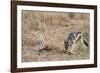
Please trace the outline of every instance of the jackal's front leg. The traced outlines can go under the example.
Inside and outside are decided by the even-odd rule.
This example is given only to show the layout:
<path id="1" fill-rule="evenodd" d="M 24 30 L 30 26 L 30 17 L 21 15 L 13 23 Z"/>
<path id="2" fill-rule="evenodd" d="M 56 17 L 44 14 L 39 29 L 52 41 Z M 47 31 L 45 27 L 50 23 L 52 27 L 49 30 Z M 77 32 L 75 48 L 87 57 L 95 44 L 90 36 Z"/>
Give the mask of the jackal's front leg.
<path id="1" fill-rule="evenodd" d="M 73 55 L 74 54 L 73 50 L 75 49 L 76 45 L 76 43 L 74 44 L 69 48 L 71 49 L 68 49 L 68 53 L 69 55 Z"/>

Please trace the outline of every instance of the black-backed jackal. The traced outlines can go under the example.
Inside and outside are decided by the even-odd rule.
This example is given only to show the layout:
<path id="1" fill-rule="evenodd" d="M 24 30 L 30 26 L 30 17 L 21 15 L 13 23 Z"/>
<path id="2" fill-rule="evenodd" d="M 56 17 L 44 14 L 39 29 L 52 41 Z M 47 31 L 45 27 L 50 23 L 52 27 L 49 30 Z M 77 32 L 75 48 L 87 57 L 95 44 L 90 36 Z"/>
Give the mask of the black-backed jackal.
<path id="1" fill-rule="evenodd" d="M 68 53 L 69 54 L 73 54 L 73 50 L 77 45 L 78 40 L 79 41 L 83 42 L 82 43 L 85 50 L 85 45 L 89 46 L 87 45 L 89 44 L 85 41 L 81 32 L 71 32 L 68 37 L 68 38 L 64 40 L 64 44 L 65 48 Z"/>

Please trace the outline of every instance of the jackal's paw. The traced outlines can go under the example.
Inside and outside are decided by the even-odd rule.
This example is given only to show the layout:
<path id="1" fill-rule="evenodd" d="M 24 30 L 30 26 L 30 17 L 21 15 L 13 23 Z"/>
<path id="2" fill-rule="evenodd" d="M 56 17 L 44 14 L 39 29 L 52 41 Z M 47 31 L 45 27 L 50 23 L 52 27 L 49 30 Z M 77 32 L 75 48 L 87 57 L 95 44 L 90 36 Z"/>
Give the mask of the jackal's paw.
<path id="1" fill-rule="evenodd" d="M 73 55 L 75 53 L 71 52 L 68 52 L 68 55 Z"/>

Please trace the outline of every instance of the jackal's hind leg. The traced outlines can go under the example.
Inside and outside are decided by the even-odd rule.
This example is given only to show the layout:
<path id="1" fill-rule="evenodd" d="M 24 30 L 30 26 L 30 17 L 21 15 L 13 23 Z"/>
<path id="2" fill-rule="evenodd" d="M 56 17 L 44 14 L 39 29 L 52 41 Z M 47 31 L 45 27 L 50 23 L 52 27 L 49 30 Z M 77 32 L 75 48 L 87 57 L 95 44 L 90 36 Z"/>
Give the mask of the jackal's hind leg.
<path id="1" fill-rule="evenodd" d="M 81 39 L 81 40 L 84 50 L 86 50 L 85 45 L 83 39 Z"/>

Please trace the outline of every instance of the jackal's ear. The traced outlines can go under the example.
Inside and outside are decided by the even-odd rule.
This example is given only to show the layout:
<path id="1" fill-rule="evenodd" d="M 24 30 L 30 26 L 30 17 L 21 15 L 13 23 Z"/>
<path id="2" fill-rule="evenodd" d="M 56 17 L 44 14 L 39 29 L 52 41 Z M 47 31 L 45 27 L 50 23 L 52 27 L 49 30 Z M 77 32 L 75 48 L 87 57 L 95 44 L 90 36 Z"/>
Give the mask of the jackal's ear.
<path id="1" fill-rule="evenodd" d="M 79 30 L 78 34 L 82 34 Z"/>
<path id="2" fill-rule="evenodd" d="M 76 31 L 76 36 L 78 36 L 82 33 L 79 31 L 77 33 Z"/>

